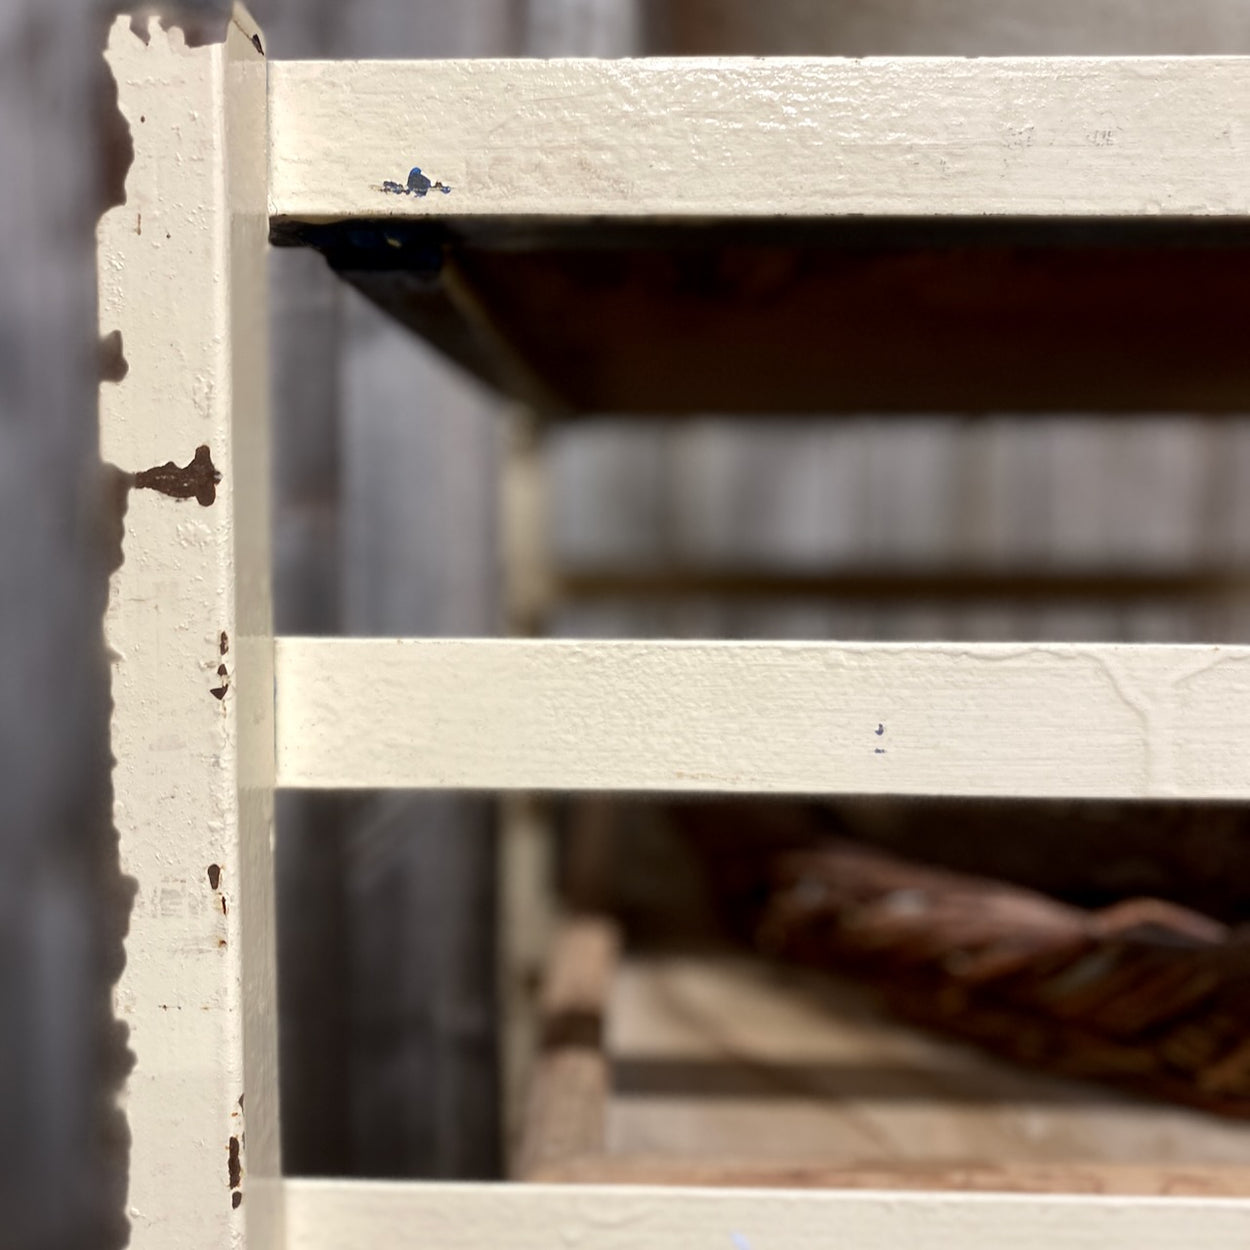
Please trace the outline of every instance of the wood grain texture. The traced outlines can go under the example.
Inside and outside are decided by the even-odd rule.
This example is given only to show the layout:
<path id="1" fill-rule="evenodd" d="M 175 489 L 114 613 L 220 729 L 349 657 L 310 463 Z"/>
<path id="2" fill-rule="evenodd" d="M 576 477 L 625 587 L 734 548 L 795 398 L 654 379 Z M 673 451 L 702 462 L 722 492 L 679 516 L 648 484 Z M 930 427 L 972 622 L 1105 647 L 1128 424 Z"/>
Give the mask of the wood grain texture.
<path id="1" fill-rule="evenodd" d="M 277 768 L 281 786 L 581 790 L 1230 798 L 1250 795 L 1244 747 L 1250 730 L 1250 653 L 1243 648 L 1017 644 L 656 643 L 493 640 L 323 640 L 284 638 L 277 643 Z"/>
<path id="2" fill-rule="evenodd" d="M 567 919 L 554 936 L 538 1011 L 541 1051 L 534 1064 L 516 1169 L 517 1179 L 531 1179 L 545 1168 L 584 1155 L 602 1155 L 606 1145 L 607 1102 L 610 1083 L 609 1061 L 604 1044 L 605 1017 L 619 954 L 619 936 L 615 925 L 604 917 L 580 916 Z"/>
<path id="3" fill-rule="evenodd" d="M 614 925 L 586 916 L 566 924 L 554 942 L 543 1002 L 547 1042 L 532 1083 L 517 1179 L 536 1182 L 1135 1195 L 1250 1196 L 1242 1128 L 1186 1111 L 1147 1103 L 1013 1066 L 891 1020 L 871 991 L 843 980 L 713 951 L 617 958 Z"/>
<path id="4" fill-rule="evenodd" d="M 266 68 L 255 26 L 240 8 L 221 41 L 188 47 L 181 29 L 143 18 L 145 38 L 121 16 L 110 31 L 107 57 L 135 146 L 123 203 L 103 215 L 98 232 L 101 333 L 119 332 L 129 371 L 100 392 L 101 453 L 121 486 L 122 562 L 113 577 L 104 629 L 113 660 L 114 820 L 119 834 L 122 870 L 135 880 L 136 895 L 114 1007 L 136 1058 L 122 1097 L 131 1136 L 128 1202 L 132 1246 L 214 1250 L 246 1243 L 250 1250 L 275 1250 L 284 1243 L 279 1175 L 273 885 L 273 731 L 266 316 Z"/>
<path id="5" fill-rule="evenodd" d="M 1205 1250 L 1241 1250 L 1250 1236 L 1250 1203 L 1216 1199 L 861 1193 L 823 1191 L 679 1189 L 589 1186 L 575 1190 L 549 1185 L 449 1186 L 375 1182 L 289 1181 L 284 1185 L 290 1242 L 304 1250 L 412 1250 L 433 1245 L 458 1250 L 504 1245 L 513 1250 L 546 1250 L 555 1243 L 573 1250 L 623 1250 L 643 1245 L 655 1250 L 826 1250 L 830 1245 L 870 1250 L 1054 1250 L 1172 1250 L 1199 1233 Z"/>
<path id="6" fill-rule="evenodd" d="M 564 1163 L 566 1180 L 580 1167 L 582 1180 L 658 1181 L 668 1165 L 668 1183 L 707 1183 L 740 1184 L 834 1184 L 852 1187 L 1038 1190 L 1053 1192 L 1246 1193 L 1245 1126 L 1185 1109 L 1127 1096 L 1094 1083 L 1062 1080 L 900 1022 L 890 1015 L 872 989 L 826 972 L 820 975 L 710 950 L 634 956 L 623 961 L 613 985 L 606 1045 L 613 1071 L 603 1172 L 595 1173 L 589 1157 Z"/>
<path id="7" fill-rule="evenodd" d="M 1072 59 L 656 60 L 627 61 L 289 62 L 275 65 L 271 80 L 271 214 L 280 219 L 605 215 L 725 217 L 791 215 L 1244 216 L 1250 206 L 1250 173 L 1241 157 L 1250 63 L 1236 58 Z M 413 166 L 435 185 L 424 195 L 388 192 L 385 182 L 405 183 Z"/>

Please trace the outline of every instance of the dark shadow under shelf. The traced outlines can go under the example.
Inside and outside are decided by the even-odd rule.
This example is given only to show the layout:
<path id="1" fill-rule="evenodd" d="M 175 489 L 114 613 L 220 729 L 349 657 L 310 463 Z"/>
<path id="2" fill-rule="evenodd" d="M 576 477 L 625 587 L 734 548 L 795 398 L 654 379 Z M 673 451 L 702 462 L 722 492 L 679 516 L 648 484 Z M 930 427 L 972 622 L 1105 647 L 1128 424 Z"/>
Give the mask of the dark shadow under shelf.
<path id="1" fill-rule="evenodd" d="M 1250 226 L 1225 222 L 966 219 L 888 220 L 844 218 L 730 223 L 491 220 L 471 222 L 354 221 L 314 225 L 275 220 L 274 242 L 315 246 L 345 279 L 457 362 L 505 393 L 557 415 L 604 413 L 675 415 L 701 413 L 1250 412 L 1250 353 L 1243 321 L 1250 282 Z"/>

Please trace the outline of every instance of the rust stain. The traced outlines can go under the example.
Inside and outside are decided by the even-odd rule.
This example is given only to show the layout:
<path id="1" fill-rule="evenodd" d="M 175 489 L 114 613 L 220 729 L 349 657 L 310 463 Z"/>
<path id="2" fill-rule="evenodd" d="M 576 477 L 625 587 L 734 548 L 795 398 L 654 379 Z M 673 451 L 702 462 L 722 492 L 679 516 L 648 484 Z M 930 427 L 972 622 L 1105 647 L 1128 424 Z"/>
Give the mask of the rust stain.
<path id="1" fill-rule="evenodd" d="M 208 445 L 199 445 L 189 465 L 180 468 L 173 461 L 133 474 L 132 485 L 139 489 L 151 489 L 179 500 L 194 498 L 204 507 L 215 503 L 217 486 L 222 477 L 213 464 Z"/>
<path id="2" fill-rule="evenodd" d="M 230 1136 L 228 1146 L 228 1169 L 229 1189 L 238 1190 L 241 1184 L 242 1170 L 240 1140 L 237 1136 Z"/>
<path id="3" fill-rule="evenodd" d="M 217 666 L 217 675 L 220 680 L 220 686 L 213 688 L 209 692 L 219 701 L 223 700 L 229 689 L 230 684 L 229 673 L 227 666 L 223 662 Z"/>
<path id="4" fill-rule="evenodd" d="M 241 1206 L 243 1199 L 243 1194 L 239 1191 L 232 1192 L 231 1201 L 232 1209 L 236 1210 Z"/>
<path id="5" fill-rule="evenodd" d="M 214 862 L 208 866 L 207 874 L 211 889 L 216 890 L 219 888 L 221 873 L 221 867 Z"/>
<path id="6" fill-rule="evenodd" d="M 223 630 L 220 634 L 219 645 L 219 654 L 224 657 L 229 652 L 229 638 L 227 632 Z"/>

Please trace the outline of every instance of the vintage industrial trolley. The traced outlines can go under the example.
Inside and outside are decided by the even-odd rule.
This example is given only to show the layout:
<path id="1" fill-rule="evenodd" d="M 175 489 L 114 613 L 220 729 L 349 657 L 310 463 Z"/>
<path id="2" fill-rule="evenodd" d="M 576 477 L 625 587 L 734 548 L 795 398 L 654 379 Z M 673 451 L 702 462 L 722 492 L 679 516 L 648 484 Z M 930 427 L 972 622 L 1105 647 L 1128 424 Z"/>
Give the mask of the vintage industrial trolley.
<path id="1" fill-rule="evenodd" d="M 1235 646 L 995 645 L 274 638 L 270 610 L 266 261 L 270 242 L 317 247 L 354 284 L 545 421 L 591 412 L 1250 411 L 1250 353 L 1244 322 L 1250 211 L 1250 61 L 1235 58 L 267 62 L 262 34 L 240 9 L 220 40 L 187 40 L 179 26 L 118 17 L 106 51 L 134 148 L 124 198 L 99 223 L 100 327 L 126 361 L 101 388 L 101 449 L 125 496 L 123 560 L 113 574 L 106 626 L 113 676 L 114 819 L 137 891 L 115 1003 L 136 1058 L 123 1098 L 131 1136 L 128 1215 L 136 1248 L 363 1250 L 379 1247 L 779 1248 L 1242 1247 L 1250 1243 L 1250 1201 L 1240 1165 L 1210 1172 L 1204 1192 L 1159 1178 L 1096 1193 L 825 1187 L 513 1183 L 494 1185 L 283 1179 L 279 1156 L 272 847 L 276 788 L 455 788 L 511 794 L 523 826 L 525 795 L 558 792 L 1250 799 L 1250 650 Z M 519 528 L 534 502 L 522 455 L 510 483 Z M 518 620 L 542 569 L 519 575 Z"/>

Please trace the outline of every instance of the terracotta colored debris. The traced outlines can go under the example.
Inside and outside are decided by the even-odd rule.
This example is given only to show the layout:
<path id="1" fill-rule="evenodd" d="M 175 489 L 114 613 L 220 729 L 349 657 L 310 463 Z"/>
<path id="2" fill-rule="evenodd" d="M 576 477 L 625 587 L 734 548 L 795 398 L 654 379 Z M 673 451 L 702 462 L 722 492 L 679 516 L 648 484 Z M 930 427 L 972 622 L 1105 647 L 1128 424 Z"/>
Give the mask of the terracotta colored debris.
<path id="1" fill-rule="evenodd" d="M 822 849 L 780 853 L 769 864 L 770 881 L 754 931 L 756 943 L 769 954 L 876 981 L 889 1005 L 915 1022 L 957 1034 L 1021 1062 L 1069 1075 L 1106 1080 L 1229 1115 L 1250 1116 L 1250 934 L 1174 904 L 1142 897 L 1099 910 L 1085 910 L 998 881 L 921 866 L 832 838 Z"/>

